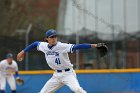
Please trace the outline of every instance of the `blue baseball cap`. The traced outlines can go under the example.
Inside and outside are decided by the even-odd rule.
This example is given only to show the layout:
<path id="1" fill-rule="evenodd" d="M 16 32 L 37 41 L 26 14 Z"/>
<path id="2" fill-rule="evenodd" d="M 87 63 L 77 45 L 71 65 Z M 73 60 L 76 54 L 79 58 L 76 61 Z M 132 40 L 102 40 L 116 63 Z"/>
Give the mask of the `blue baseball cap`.
<path id="1" fill-rule="evenodd" d="M 6 56 L 6 58 L 13 58 L 13 54 L 12 53 L 8 53 Z"/>
<path id="2" fill-rule="evenodd" d="M 56 30 L 52 29 L 48 30 L 46 33 L 46 37 L 56 36 L 57 34 Z"/>

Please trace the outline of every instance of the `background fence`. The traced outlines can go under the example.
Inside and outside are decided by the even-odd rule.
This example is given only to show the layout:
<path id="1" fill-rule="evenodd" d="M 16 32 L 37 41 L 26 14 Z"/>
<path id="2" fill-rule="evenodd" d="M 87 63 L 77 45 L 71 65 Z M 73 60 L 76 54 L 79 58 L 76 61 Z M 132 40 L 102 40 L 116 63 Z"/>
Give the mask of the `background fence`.
<path id="1" fill-rule="evenodd" d="M 140 44 L 140 21 L 139 14 L 140 16 L 139 8 L 140 10 L 139 4 L 140 4 L 139 0 L 105 0 L 107 1 L 101 0 L 68 0 L 70 1 L 62 0 L 52 0 L 51 2 L 48 0 L 38 0 L 34 1 L 34 0 L 27 1 L 21 0 L 23 1 L 15 0 L 13 1 L 9 0 L 5 0 L 0 2 L 1 8 L 0 6 L 1 11 L 0 16 L 0 46 L 1 44 L 0 51 L 0 60 L 4 59 L 7 52 L 12 52 L 16 57 L 17 53 L 23 49 L 26 45 L 31 43 L 35 41 L 44 41 L 45 36 L 45 32 L 49 29 L 53 28 L 58 30 L 59 36 L 59 40 L 63 42 L 76 44 L 81 43 L 97 43 L 102 42 L 106 43 L 109 48 L 108 55 L 101 59 L 99 59 L 95 49 L 82 50 L 73 54 L 69 54 L 71 61 L 74 65 L 74 68 L 79 69 L 106 69 L 139 68 L 140 66 L 140 48 L 139 50 Z M 19 69 L 24 70 L 33 70 L 50 69 L 46 63 L 43 53 L 37 52 L 35 48 L 34 50 L 30 51 L 27 59 L 25 56 L 25 60 L 21 63 L 19 63 Z M 29 28 L 30 23 L 32 25 L 30 29 Z"/>

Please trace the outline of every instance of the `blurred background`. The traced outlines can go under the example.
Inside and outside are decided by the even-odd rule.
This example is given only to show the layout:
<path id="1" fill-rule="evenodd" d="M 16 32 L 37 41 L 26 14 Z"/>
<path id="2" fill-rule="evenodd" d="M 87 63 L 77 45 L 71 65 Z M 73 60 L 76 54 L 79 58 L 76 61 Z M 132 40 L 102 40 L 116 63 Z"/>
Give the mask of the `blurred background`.
<path id="1" fill-rule="evenodd" d="M 0 58 L 1 60 L 5 58 L 6 53 L 11 52 L 15 55 L 15 59 L 16 61 L 16 56 L 18 52 L 19 52 L 29 44 L 35 41 L 44 41 L 45 36 L 45 32 L 49 29 L 56 29 L 58 32 L 59 40 L 63 42 L 75 44 L 84 43 L 97 43 L 102 42 L 106 43 L 109 48 L 108 54 L 103 58 L 98 58 L 97 50 L 93 49 L 83 50 L 75 52 L 76 53 L 69 54 L 71 61 L 74 65 L 74 69 L 117 69 L 140 68 L 140 5 L 140 0 L 1 0 L 0 3 L 0 36 Z M 39 52 L 34 49 L 28 53 L 23 61 L 19 63 L 19 70 L 45 70 L 50 69 L 47 64 L 43 53 Z"/>

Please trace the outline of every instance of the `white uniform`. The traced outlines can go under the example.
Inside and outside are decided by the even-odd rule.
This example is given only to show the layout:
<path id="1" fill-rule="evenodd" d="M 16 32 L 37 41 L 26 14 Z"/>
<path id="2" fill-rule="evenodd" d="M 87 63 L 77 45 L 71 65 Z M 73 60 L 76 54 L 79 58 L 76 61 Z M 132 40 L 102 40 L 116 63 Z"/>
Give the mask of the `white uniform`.
<path id="1" fill-rule="evenodd" d="M 72 49 L 74 45 L 70 44 L 63 43 L 59 42 L 57 42 L 57 44 L 51 48 L 48 48 L 48 43 L 46 42 L 40 42 L 40 43 L 37 48 L 38 50 L 43 52 L 45 55 L 46 60 L 49 66 L 54 70 L 55 70 L 55 71 L 51 79 L 49 80 L 48 81 L 43 88 L 42 88 L 40 93 L 52 93 L 62 86 L 65 85 L 67 85 L 73 92 L 78 93 L 87 93 L 87 92 L 83 90 L 80 86 L 78 81 L 74 70 L 73 71 L 73 66 L 70 61 L 68 56 L 68 52 L 72 52 Z"/>
<path id="2" fill-rule="evenodd" d="M 7 60 L 5 59 L 6 60 L 2 60 L 0 63 L 1 78 L 0 86 L 0 90 L 5 90 L 6 86 L 6 79 L 9 84 L 11 89 L 12 90 L 16 90 L 16 84 L 15 79 L 13 73 L 14 75 L 14 72 L 18 71 L 18 67 L 16 62 L 15 62 L 13 59 L 12 64 L 8 64 Z"/>

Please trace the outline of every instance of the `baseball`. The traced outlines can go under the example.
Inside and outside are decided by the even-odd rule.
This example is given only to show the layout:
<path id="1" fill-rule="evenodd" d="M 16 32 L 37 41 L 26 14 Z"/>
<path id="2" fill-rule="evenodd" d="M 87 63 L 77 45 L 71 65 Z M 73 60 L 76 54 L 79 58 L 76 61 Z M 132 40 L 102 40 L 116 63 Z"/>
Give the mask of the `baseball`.
<path id="1" fill-rule="evenodd" d="M 23 59 L 24 58 L 20 58 L 19 61 L 22 61 Z"/>

